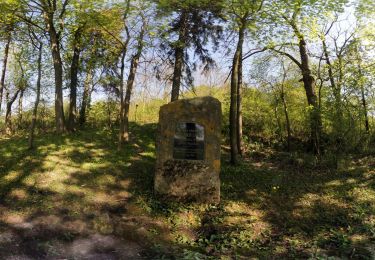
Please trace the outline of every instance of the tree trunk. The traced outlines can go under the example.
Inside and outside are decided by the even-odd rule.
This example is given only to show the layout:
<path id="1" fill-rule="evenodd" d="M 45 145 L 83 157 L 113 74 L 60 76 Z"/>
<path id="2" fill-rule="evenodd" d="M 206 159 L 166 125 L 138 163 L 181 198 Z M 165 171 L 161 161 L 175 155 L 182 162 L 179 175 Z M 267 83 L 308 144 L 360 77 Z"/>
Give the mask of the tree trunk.
<path id="1" fill-rule="evenodd" d="M 289 116 L 288 109 L 285 97 L 284 86 L 282 85 L 281 99 L 283 104 L 283 108 L 286 122 L 287 136 L 287 149 L 289 153 L 291 149 L 291 129 Z"/>
<path id="2" fill-rule="evenodd" d="M 55 77 L 55 115 L 56 131 L 59 133 L 63 133 L 65 130 L 65 124 L 63 104 L 63 67 L 61 58 L 60 47 L 60 41 L 59 36 L 54 26 L 54 18 L 52 13 L 45 12 L 44 14 L 50 38 L 51 52 L 52 52 L 53 62 Z"/>
<path id="3" fill-rule="evenodd" d="M 75 32 L 74 41 L 74 48 L 70 74 L 70 100 L 69 113 L 68 122 L 67 126 L 69 131 L 73 132 L 76 130 L 77 104 L 77 92 L 78 80 L 79 64 L 80 54 L 81 50 L 79 46 L 79 41 L 81 36 L 80 32 L 80 28 Z"/>
<path id="4" fill-rule="evenodd" d="M 239 150 L 238 152 L 238 128 L 237 130 L 238 124 L 238 101 L 239 71 L 240 61 L 242 49 L 244 38 L 244 27 L 241 27 L 239 32 L 238 39 L 237 47 L 234 55 L 232 67 L 231 80 L 231 86 L 230 109 L 230 135 L 231 157 L 231 164 L 236 165 L 237 163 Z"/>
<path id="5" fill-rule="evenodd" d="M 18 128 L 20 128 L 22 124 L 23 108 L 23 97 L 25 89 L 23 89 L 25 88 L 21 89 L 19 97 L 18 110 Z"/>
<path id="6" fill-rule="evenodd" d="M 5 124 L 5 128 L 6 126 L 5 132 L 7 135 L 11 135 L 13 131 L 12 126 L 11 118 L 12 106 L 18 95 L 21 90 L 19 89 L 18 89 L 12 98 L 9 98 L 10 93 L 7 90 L 7 102 L 6 107 Z"/>
<path id="7" fill-rule="evenodd" d="M 280 142 L 284 141 L 283 140 L 282 132 L 282 128 L 281 121 L 278 114 L 278 99 L 276 98 L 274 109 L 274 112 L 277 125 L 277 134 Z"/>
<path id="8" fill-rule="evenodd" d="M 237 100 L 237 140 L 238 152 L 241 157 L 243 154 L 243 140 L 242 135 L 243 137 L 243 132 L 242 103 L 242 90 L 243 86 L 242 84 L 243 80 L 242 53 L 242 48 L 241 46 L 240 58 L 239 56 L 238 75 L 238 79 Z"/>
<path id="9" fill-rule="evenodd" d="M 287 20 L 293 29 L 295 35 L 298 39 L 299 52 L 301 60 L 301 63 L 298 63 L 295 59 L 291 59 L 296 63 L 297 63 L 301 71 L 303 77 L 302 79 L 309 107 L 310 127 L 310 148 L 315 154 L 319 155 L 321 151 L 321 146 L 320 141 L 322 125 L 320 111 L 318 103 L 318 99 L 315 90 L 315 79 L 312 75 L 309 63 L 309 57 L 307 49 L 307 45 L 303 34 L 299 30 L 296 21 L 297 14 L 300 10 L 294 12 L 292 20 Z"/>
<path id="10" fill-rule="evenodd" d="M 360 85 L 361 95 L 361 101 L 363 109 L 363 113 L 365 120 L 365 127 L 366 133 L 369 133 L 370 131 L 368 114 L 367 105 L 366 99 L 364 86 L 362 82 L 360 82 L 359 85 Z M 357 49 L 358 68 L 358 71 L 361 78 L 363 75 L 361 65 L 361 58 L 359 54 L 359 50 Z"/>
<path id="11" fill-rule="evenodd" d="M 336 134 L 336 141 L 339 145 L 343 140 L 341 139 L 343 138 L 342 133 L 343 114 L 341 104 L 341 84 L 343 76 L 342 69 L 342 60 L 341 55 L 338 55 L 339 65 L 339 80 L 338 84 L 336 84 L 333 71 L 332 66 L 329 55 L 328 50 L 325 39 L 323 38 L 322 40 L 323 50 L 327 66 L 328 66 L 328 74 L 331 87 L 335 100 L 335 110 L 334 127 L 334 131 Z"/>
<path id="12" fill-rule="evenodd" d="M 131 95 L 133 88 L 135 78 L 139 60 L 141 56 L 143 48 L 143 41 L 145 30 L 144 26 L 140 33 L 139 39 L 138 42 L 137 53 L 132 57 L 131 64 L 128 77 L 127 84 L 125 100 L 124 123 L 124 141 L 127 142 L 129 141 L 129 111 Z"/>
<path id="13" fill-rule="evenodd" d="M 40 99 L 41 83 L 41 70 L 42 54 L 43 44 L 41 41 L 39 47 L 38 64 L 37 62 L 38 69 L 38 73 L 36 85 L 36 98 L 33 111 L 32 120 L 31 124 L 30 129 L 28 144 L 28 148 L 31 149 L 34 147 L 34 137 L 35 127 L 37 119 L 37 115 L 38 107 Z"/>
<path id="14" fill-rule="evenodd" d="M 124 143 L 125 139 L 124 133 L 125 129 L 124 130 L 125 122 L 125 117 L 124 119 L 125 113 L 125 109 L 124 90 L 124 73 L 125 65 L 126 49 L 123 49 L 121 60 L 120 77 L 120 111 L 119 115 L 120 119 L 119 130 L 119 139 L 118 148 L 120 149 L 122 144 Z"/>
<path id="15" fill-rule="evenodd" d="M 365 94 L 364 88 L 362 83 L 361 85 L 361 101 L 363 109 L 364 116 L 365 120 L 365 129 L 368 134 L 370 131 L 369 122 L 367 106 Z"/>
<path id="16" fill-rule="evenodd" d="M 9 49 L 11 41 L 11 32 L 9 32 L 6 42 L 4 53 L 4 58 L 2 68 L 2 72 L 0 82 L 0 113 L 1 111 L 2 101 L 3 97 L 3 93 L 5 86 L 5 80 L 7 65 L 8 57 L 9 53 Z"/>
<path id="17" fill-rule="evenodd" d="M 178 100 L 180 92 L 182 73 L 184 62 L 184 53 L 186 42 L 188 13 L 184 10 L 181 15 L 179 23 L 180 23 L 179 36 L 177 43 L 175 43 L 175 60 L 173 76 L 172 82 L 171 101 L 172 102 L 176 100 Z"/>
<path id="18" fill-rule="evenodd" d="M 112 127 L 112 121 L 111 119 L 112 115 L 111 100 L 110 96 L 110 92 L 107 92 L 107 125 L 110 130 Z"/>
<path id="19" fill-rule="evenodd" d="M 87 71 L 86 77 L 84 83 L 84 89 L 83 93 L 81 106 L 80 110 L 79 123 L 81 127 L 85 124 L 87 115 L 87 111 L 90 97 L 89 97 L 91 92 L 90 87 L 91 82 L 92 78 L 92 72 L 90 68 Z"/>
<path id="20" fill-rule="evenodd" d="M 301 60 L 301 71 L 302 71 L 304 87 L 310 111 L 310 119 L 311 135 L 310 139 L 312 151 L 316 154 L 320 155 L 321 143 L 320 145 L 321 125 L 321 119 L 320 110 L 318 106 L 317 98 L 314 87 L 315 85 L 315 80 L 312 75 L 311 70 L 309 66 L 309 56 L 308 56 L 306 43 L 302 35 L 299 34 L 299 49 Z"/>

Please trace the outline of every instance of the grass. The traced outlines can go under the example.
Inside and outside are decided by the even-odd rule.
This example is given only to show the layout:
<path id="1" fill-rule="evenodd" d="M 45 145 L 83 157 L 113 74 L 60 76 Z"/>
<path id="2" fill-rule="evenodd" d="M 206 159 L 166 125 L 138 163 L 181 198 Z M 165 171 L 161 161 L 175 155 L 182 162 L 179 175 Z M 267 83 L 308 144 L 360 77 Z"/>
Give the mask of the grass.
<path id="1" fill-rule="evenodd" d="M 330 257 L 368 259 L 375 259 L 375 158 L 370 156 L 361 158 L 348 157 L 344 167 L 334 171 L 325 163 L 307 155 L 289 154 L 260 148 L 247 154 L 239 166 L 233 167 L 226 163 L 227 155 L 223 153 L 221 180 L 222 184 L 222 202 L 218 205 L 204 205 L 160 202 L 153 197 L 152 186 L 155 152 L 154 143 L 155 125 L 132 125 L 133 141 L 118 152 L 116 144 L 117 135 L 116 131 L 91 129 L 61 136 L 50 134 L 37 137 L 37 150 L 27 151 L 27 138 L 0 139 L 0 258 L 23 256 L 34 258 L 57 258 L 65 257 L 73 259 L 83 257 L 112 258 L 187 259 L 200 259 L 297 258 L 326 259 Z"/>

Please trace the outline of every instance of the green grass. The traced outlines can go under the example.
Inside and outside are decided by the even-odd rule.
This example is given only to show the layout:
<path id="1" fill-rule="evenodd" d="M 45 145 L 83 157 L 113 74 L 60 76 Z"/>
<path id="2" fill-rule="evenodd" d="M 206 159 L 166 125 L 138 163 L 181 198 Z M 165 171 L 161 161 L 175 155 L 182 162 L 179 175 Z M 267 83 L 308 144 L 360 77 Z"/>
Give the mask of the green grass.
<path id="1" fill-rule="evenodd" d="M 160 202 L 153 197 L 152 186 L 155 157 L 154 137 L 156 125 L 132 125 L 133 141 L 118 151 L 116 143 L 117 131 L 91 129 L 61 136 L 47 134 L 36 139 L 37 150 L 27 151 L 27 138 L 0 139 L 0 257 L 5 258 L 13 254 L 20 254 L 38 258 L 59 256 L 62 247 L 90 234 L 110 235 L 120 240 L 134 241 L 143 248 L 142 255 L 147 258 L 207 259 L 290 258 L 302 258 L 323 259 L 332 256 L 343 258 L 373 259 L 375 255 L 375 188 L 374 171 L 375 161 L 373 157 L 349 158 L 340 171 L 332 170 L 325 163 L 307 155 L 291 155 L 261 148 L 248 154 L 238 167 L 229 166 L 224 152 L 221 175 L 222 202 L 218 205 L 204 205 Z M 10 245 L 11 241 L 3 240 L 1 235 L 11 231 L 19 235 L 20 246 Z M 30 233 L 26 227 L 31 223 L 34 231 Z"/>

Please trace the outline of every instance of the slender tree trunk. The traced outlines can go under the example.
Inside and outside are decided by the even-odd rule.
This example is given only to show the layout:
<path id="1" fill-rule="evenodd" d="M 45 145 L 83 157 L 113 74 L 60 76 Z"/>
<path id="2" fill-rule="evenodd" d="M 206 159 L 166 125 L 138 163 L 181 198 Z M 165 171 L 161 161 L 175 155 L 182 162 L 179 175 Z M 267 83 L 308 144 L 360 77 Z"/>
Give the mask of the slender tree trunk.
<path id="1" fill-rule="evenodd" d="M 277 125 L 277 134 L 280 142 L 284 141 L 283 140 L 282 132 L 282 128 L 281 121 L 278 114 L 278 100 L 276 100 L 274 108 L 274 112 Z"/>
<path id="2" fill-rule="evenodd" d="M 334 128 L 336 148 L 336 153 L 340 153 L 342 144 L 344 140 L 343 139 L 343 114 L 341 102 L 341 83 L 343 78 L 342 65 L 342 59 L 341 55 L 338 55 L 339 75 L 339 79 L 337 84 L 336 84 L 328 50 L 324 37 L 322 40 L 323 50 L 327 66 L 328 66 L 328 74 L 331 87 L 334 97 L 335 101 Z"/>
<path id="3" fill-rule="evenodd" d="M 242 46 L 241 48 L 238 69 L 238 79 L 237 100 L 237 140 L 238 152 L 241 157 L 243 154 L 243 127 L 242 106 L 242 95 L 243 81 L 242 52 Z"/>
<path id="4" fill-rule="evenodd" d="M 111 101 L 110 94 L 111 93 L 107 92 L 107 124 L 109 129 L 113 128 L 112 127 L 112 122 L 111 118 L 112 114 Z"/>
<path id="5" fill-rule="evenodd" d="M 23 97 L 25 89 L 23 89 L 25 88 L 21 89 L 19 97 L 18 108 L 18 128 L 20 128 L 22 124 L 23 108 Z"/>
<path id="6" fill-rule="evenodd" d="M 63 104 L 63 66 L 61 58 L 60 45 L 60 41 L 59 36 L 54 26 L 54 20 L 53 13 L 49 13 L 45 12 L 44 14 L 44 18 L 46 22 L 49 34 L 54 69 L 55 77 L 55 115 L 56 131 L 59 133 L 63 133 L 65 130 L 65 124 Z"/>
<path id="7" fill-rule="evenodd" d="M 175 46 L 175 60 L 173 76 L 172 83 L 171 102 L 178 100 L 180 92 L 181 80 L 182 76 L 182 72 L 184 64 L 184 53 L 186 41 L 187 28 L 188 24 L 187 25 L 188 13 L 184 10 L 181 15 L 180 20 L 179 38 Z"/>
<path id="8" fill-rule="evenodd" d="M 366 133 L 369 133 L 370 131 L 368 113 L 367 104 L 366 100 L 365 91 L 363 83 L 360 82 L 359 85 L 360 85 L 361 95 L 361 100 L 365 122 L 365 127 Z M 361 59 L 358 48 L 357 51 L 358 67 L 358 71 L 361 78 L 363 75 L 361 65 Z"/>
<path id="9" fill-rule="evenodd" d="M 5 80 L 7 65 L 8 57 L 9 53 L 9 49 L 11 41 L 11 32 L 9 32 L 6 42 L 4 53 L 4 58 L 2 68 L 2 72 L 0 82 L 0 113 L 1 111 L 2 101 L 3 97 L 3 93 L 5 86 Z"/>
<path id="10" fill-rule="evenodd" d="M 281 99 L 283 104 L 283 108 L 286 122 L 287 136 L 287 147 L 289 153 L 291 149 L 291 130 L 290 121 L 289 117 L 288 108 L 285 97 L 284 86 L 282 86 Z"/>
<path id="11" fill-rule="evenodd" d="M 77 90 L 78 82 L 79 62 L 81 50 L 79 46 L 80 36 L 81 38 L 80 29 L 78 29 L 75 34 L 74 39 L 74 48 L 70 74 L 70 98 L 69 113 L 68 122 L 67 127 L 68 125 L 68 130 L 72 132 L 76 130 L 77 112 Z"/>
<path id="12" fill-rule="evenodd" d="M 90 68 L 87 71 L 86 77 L 84 83 L 84 89 L 83 93 L 81 106 L 80 110 L 79 123 L 81 127 L 85 124 L 87 115 L 86 116 L 90 97 L 89 97 L 91 92 L 90 87 L 90 86 L 92 79 L 92 72 Z"/>
<path id="13" fill-rule="evenodd" d="M 5 123 L 5 127 L 6 127 L 5 131 L 7 135 L 11 135 L 13 131 L 12 126 L 11 118 L 12 106 L 18 95 L 21 90 L 19 88 L 11 99 L 9 96 L 10 94 L 8 90 L 7 93 L 7 101 L 6 108 Z"/>
<path id="14" fill-rule="evenodd" d="M 231 164 L 236 165 L 238 160 L 238 129 L 237 130 L 238 124 L 238 92 L 239 78 L 238 80 L 241 54 L 244 38 L 244 27 L 241 27 L 240 31 L 239 31 L 237 47 L 234 55 L 232 67 L 231 80 L 231 86 L 230 109 L 230 135 L 231 157 Z"/>
<path id="15" fill-rule="evenodd" d="M 120 119 L 119 130 L 119 139 L 118 148 L 120 149 L 125 140 L 124 131 L 125 133 L 124 125 L 125 127 L 125 117 L 124 119 L 125 113 L 125 109 L 124 90 L 124 74 L 125 64 L 126 50 L 124 49 L 122 53 L 121 61 L 120 76 L 120 111 L 119 115 Z"/>
<path id="16" fill-rule="evenodd" d="M 128 77 L 127 84 L 125 99 L 124 124 L 124 141 L 127 142 L 129 141 L 129 111 L 131 95 L 137 70 L 139 60 L 141 56 L 143 48 L 143 41 L 145 30 L 144 26 L 140 33 L 138 44 L 137 53 L 132 57 L 131 64 Z"/>
<path id="17" fill-rule="evenodd" d="M 368 134 L 370 132 L 369 121 L 367 105 L 365 94 L 364 87 L 362 83 L 361 85 L 361 101 L 363 109 L 363 112 L 365 120 L 365 129 Z"/>
<path id="18" fill-rule="evenodd" d="M 36 98 L 33 110 L 32 120 L 30 128 L 29 138 L 28 143 L 28 147 L 29 149 L 33 149 L 34 145 L 34 135 L 37 118 L 37 116 L 38 106 L 40 101 L 41 83 L 41 73 L 42 67 L 41 69 L 42 56 L 43 44 L 44 43 L 40 42 L 39 48 L 38 63 L 37 62 L 38 69 L 38 73 L 36 85 Z"/>

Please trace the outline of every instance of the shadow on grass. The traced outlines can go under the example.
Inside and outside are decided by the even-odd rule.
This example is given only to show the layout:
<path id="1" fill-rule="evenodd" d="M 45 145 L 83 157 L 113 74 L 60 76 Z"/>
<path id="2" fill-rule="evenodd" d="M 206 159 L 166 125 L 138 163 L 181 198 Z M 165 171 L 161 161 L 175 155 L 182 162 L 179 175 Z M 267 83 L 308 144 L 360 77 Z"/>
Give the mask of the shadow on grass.
<path id="1" fill-rule="evenodd" d="M 341 171 L 315 168 L 296 167 L 287 160 L 273 156 L 260 160 L 253 160 L 246 161 L 239 167 L 225 165 L 222 172 L 222 193 L 225 203 L 237 202 L 250 206 L 253 210 L 253 216 L 259 220 L 249 226 L 262 234 L 250 234 L 250 240 L 237 246 L 259 247 L 255 255 L 289 258 L 298 257 L 303 258 L 332 256 L 370 259 L 375 257 L 374 243 L 375 239 L 375 200 L 374 171 L 368 166 L 375 162 L 373 157 L 367 158 L 369 162 L 354 163 L 345 170 Z M 233 229 L 244 226 L 233 225 Z M 251 255 L 255 252 L 248 250 Z"/>
<path id="2" fill-rule="evenodd" d="M 39 137 L 36 144 L 37 149 L 33 151 L 26 151 L 27 139 L 0 140 L 0 258 L 14 257 L 48 258 L 55 257 L 122 259 L 139 259 L 150 255 L 142 241 L 144 234 L 142 228 L 147 220 L 150 225 L 156 225 L 151 218 L 137 220 L 138 214 L 143 214 L 144 208 L 138 201 L 140 196 L 150 196 L 152 192 L 152 184 L 154 161 L 154 125 L 140 126 L 132 124 L 132 129 L 135 134 L 131 143 L 126 145 L 118 152 L 116 143 L 117 135 L 114 131 L 99 130 L 90 130 L 58 136 L 52 134 Z"/>
<path id="3" fill-rule="evenodd" d="M 371 259 L 371 245 L 375 239 L 374 216 L 374 172 L 368 167 L 374 158 L 367 158 L 370 162 L 354 162 L 353 167 L 341 172 L 296 167 L 281 155 L 259 157 L 244 161 L 240 166 L 232 167 L 223 160 L 222 173 L 222 202 L 218 205 L 202 205 L 158 202 L 152 195 L 152 185 L 155 159 L 154 137 L 157 125 L 131 125 L 133 140 L 117 151 L 117 131 L 91 129 L 61 136 L 50 134 L 37 139 L 37 150 L 26 151 L 27 139 L 0 140 L 0 259 L 15 256 L 35 258 L 57 258 L 62 257 L 97 259 L 133 259 L 183 256 L 187 259 L 209 257 L 216 259 L 223 255 L 230 257 L 289 258 L 300 258 L 333 256 Z"/>

